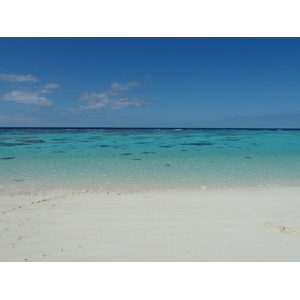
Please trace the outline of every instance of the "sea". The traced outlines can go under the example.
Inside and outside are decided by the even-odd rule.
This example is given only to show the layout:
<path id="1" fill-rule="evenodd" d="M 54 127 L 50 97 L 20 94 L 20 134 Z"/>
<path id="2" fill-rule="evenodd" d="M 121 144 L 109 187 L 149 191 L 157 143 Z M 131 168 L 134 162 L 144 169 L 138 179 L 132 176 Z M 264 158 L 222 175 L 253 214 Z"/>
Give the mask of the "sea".
<path id="1" fill-rule="evenodd" d="M 300 186 L 300 129 L 226 129 L 164 128 L 0 128 L 0 187 L 31 186 L 70 186 L 104 188 L 111 186 L 123 188 L 157 188 L 197 188 L 206 189 L 218 187 L 279 186 Z"/>

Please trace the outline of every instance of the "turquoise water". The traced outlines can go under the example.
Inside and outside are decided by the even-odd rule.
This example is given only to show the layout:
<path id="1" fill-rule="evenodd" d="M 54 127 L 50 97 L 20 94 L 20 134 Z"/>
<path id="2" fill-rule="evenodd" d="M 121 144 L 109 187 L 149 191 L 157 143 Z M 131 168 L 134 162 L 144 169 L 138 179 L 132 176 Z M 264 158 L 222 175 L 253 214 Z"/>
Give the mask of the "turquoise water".
<path id="1" fill-rule="evenodd" d="M 300 131 L 296 130 L 180 130 L 92 129 L 0 129 L 0 186 L 32 184 L 65 185 L 88 185 L 103 186 L 107 185 L 136 186 L 239 186 L 275 184 L 284 185 L 300 185 Z"/>

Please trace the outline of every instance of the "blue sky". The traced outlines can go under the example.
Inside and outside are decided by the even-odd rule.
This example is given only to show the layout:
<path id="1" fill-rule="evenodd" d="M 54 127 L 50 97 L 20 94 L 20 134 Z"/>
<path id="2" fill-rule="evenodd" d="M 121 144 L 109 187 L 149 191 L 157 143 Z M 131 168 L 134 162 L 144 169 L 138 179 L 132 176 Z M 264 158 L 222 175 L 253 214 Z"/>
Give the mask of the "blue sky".
<path id="1" fill-rule="evenodd" d="M 271 127 L 300 128 L 300 38 L 185 38 L 0 38 L 0 126 L 117 127 Z"/>

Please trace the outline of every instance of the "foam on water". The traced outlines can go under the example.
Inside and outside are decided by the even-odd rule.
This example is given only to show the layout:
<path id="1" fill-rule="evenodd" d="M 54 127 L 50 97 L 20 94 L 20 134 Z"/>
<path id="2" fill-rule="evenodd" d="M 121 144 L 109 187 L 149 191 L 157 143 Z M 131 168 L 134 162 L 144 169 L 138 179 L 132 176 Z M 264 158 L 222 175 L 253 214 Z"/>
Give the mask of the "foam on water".
<path id="1" fill-rule="evenodd" d="M 22 129 L 0 130 L 0 185 L 5 186 L 13 184 L 86 185 L 95 185 L 100 186 L 111 185 L 196 186 L 200 187 L 217 186 L 263 185 L 270 184 L 295 185 L 300 184 L 300 131 L 294 130 L 182 130 L 172 129 L 173 130 L 99 129 Z"/>

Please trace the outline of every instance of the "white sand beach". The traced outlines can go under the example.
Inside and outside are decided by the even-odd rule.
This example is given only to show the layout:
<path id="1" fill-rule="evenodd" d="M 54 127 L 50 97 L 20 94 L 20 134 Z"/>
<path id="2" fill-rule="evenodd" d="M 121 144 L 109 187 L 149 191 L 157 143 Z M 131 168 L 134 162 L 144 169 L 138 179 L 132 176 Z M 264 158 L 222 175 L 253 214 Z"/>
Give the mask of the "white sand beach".
<path id="1" fill-rule="evenodd" d="M 0 245 L 0 261 L 17 262 L 65 262 L 69 261 L 116 262 L 128 261 L 157 262 L 216 262 L 233 262 L 300 261 L 300 187 L 249 187 L 235 189 L 231 188 L 180 190 L 127 191 L 61 188 L 52 190 L 4 188 L 0 188 L 0 230 L 1 234 Z"/>

